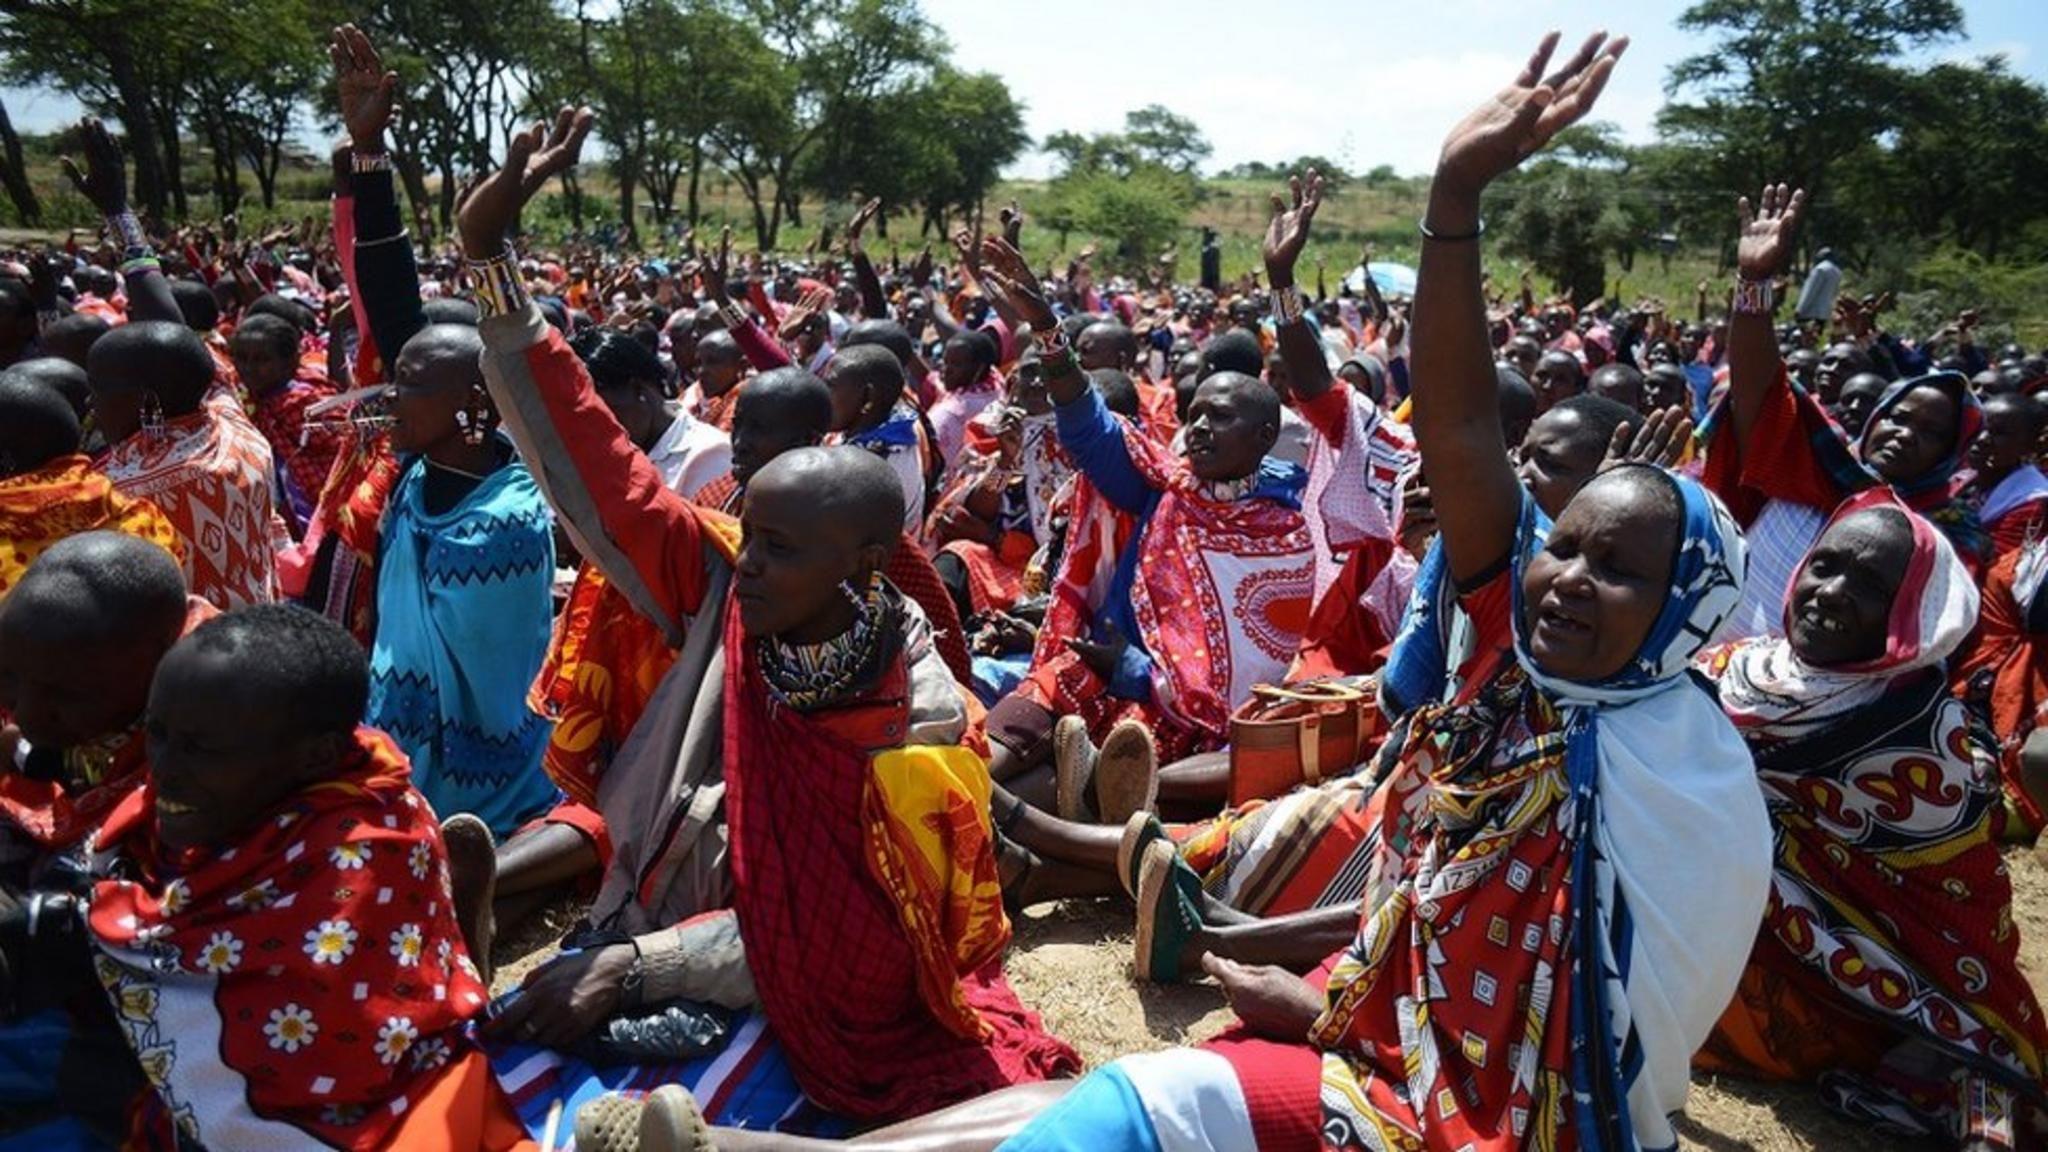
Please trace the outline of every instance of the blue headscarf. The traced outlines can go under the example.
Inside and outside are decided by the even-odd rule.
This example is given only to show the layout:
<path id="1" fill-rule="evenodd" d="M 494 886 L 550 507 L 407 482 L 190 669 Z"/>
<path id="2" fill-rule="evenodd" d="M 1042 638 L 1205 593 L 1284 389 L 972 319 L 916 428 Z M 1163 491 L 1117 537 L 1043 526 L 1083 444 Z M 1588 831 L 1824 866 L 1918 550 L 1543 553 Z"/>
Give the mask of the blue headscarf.
<path id="1" fill-rule="evenodd" d="M 1516 656 L 1532 680 L 1561 706 L 1627 703 L 1670 686 L 1683 673 L 1739 604 L 1746 567 L 1746 549 L 1741 530 L 1723 503 L 1697 482 L 1651 465 L 1627 464 L 1596 477 L 1594 483 L 1625 470 L 1641 472 L 1673 487 L 1684 512 L 1668 592 L 1661 610 L 1637 654 L 1619 671 L 1595 683 L 1570 681 L 1544 674 L 1528 651 L 1521 577 L 1541 544 L 1534 537 L 1534 498 L 1524 498 L 1524 537 L 1530 544 L 1514 549 L 1513 594 Z"/>
<path id="2" fill-rule="evenodd" d="M 1677 1145 L 1666 1116 L 1684 1099 L 1691 1051 L 1704 1040 L 1740 976 L 1755 923 L 1760 923 L 1771 870 L 1770 825 L 1745 747 L 1707 688 L 1687 675 L 1694 660 L 1739 604 L 1747 564 L 1743 536 L 1726 506 L 1697 482 L 1648 465 L 1624 465 L 1643 469 L 1676 492 L 1683 512 L 1665 602 L 1639 649 L 1621 670 L 1592 683 L 1545 674 L 1528 652 L 1521 576 L 1535 553 L 1533 499 L 1526 498 L 1520 547 L 1513 554 L 1514 640 L 1518 661 L 1534 685 L 1559 707 L 1566 727 L 1565 769 L 1571 800 L 1562 817 L 1572 829 L 1574 919 L 1570 1071 L 1581 1146 L 1591 1152 L 1623 1152 Z M 1722 859 L 1645 860 L 1645 841 L 1668 842 L 1643 828 L 1694 834 L 1723 854 Z M 1674 880 L 1692 893 L 1684 916 L 1704 939 L 1675 941 L 1671 929 Z M 1666 972 L 1638 961 L 1682 948 L 1699 970 Z M 1648 908 L 1633 907 L 1630 894 L 1655 893 Z M 1705 866 L 1709 884 L 1692 884 L 1690 868 Z M 1669 847 L 1682 858 L 1702 846 L 1674 842 Z"/>

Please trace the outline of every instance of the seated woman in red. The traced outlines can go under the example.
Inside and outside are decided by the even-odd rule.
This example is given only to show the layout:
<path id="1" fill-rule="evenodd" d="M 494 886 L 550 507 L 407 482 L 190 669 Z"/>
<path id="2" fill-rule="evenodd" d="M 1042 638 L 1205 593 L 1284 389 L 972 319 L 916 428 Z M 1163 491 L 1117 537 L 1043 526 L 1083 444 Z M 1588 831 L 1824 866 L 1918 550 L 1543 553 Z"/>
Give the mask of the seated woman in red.
<path id="1" fill-rule="evenodd" d="M 383 734 L 355 727 L 367 703 L 368 672 L 363 652 L 337 624 L 293 607 L 259 605 L 210 620 L 172 648 L 157 670 L 149 701 L 150 781 L 113 811 L 95 838 L 97 882 L 82 901 L 39 896 L 19 936 L 2 931 L 16 978 L 102 987 L 113 1012 L 81 1028 L 116 1027 L 133 1054 L 133 1067 L 107 1069 L 106 1099 L 128 1108 L 128 1139 L 143 1147 L 378 1149 L 415 1146 L 471 1150 L 531 1147 L 466 1027 L 486 1001 L 454 920 L 442 845 L 431 809 L 410 784 L 406 760 Z"/>

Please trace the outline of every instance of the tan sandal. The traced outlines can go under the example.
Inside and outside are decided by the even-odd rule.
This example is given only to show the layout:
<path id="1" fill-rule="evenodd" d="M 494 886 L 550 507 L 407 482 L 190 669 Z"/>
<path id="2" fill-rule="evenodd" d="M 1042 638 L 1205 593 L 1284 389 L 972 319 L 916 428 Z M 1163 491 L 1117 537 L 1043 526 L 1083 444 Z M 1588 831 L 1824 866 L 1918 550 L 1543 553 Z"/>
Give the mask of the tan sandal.
<path id="1" fill-rule="evenodd" d="M 449 880 L 455 915 L 469 956 L 486 986 L 494 974 L 491 956 L 496 930 L 494 906 L 497 877 L 496 842 L 488 826 L 475 815 L 460 812 L 442 821 L 441 831 L 448 858 Z"/>
<path id="2" fill-rule="evenodd" d="M 1094 793 L 1099 823 L 1123 826 L 1134 814 L 1150 812 L 1156 807 L 1159 784 L 1157 755 L 1152 732 L 1137 720 L 1121 720 L 1112 728 L 1095 759 Z"/>
<path id="3" fill-rule="evenodd" d="M 1085 722 L 1077 716 L 1064 716 L 1057 721 L 1053 739 L 1055 778 L 1055 812 L 1061 819 L 1071 822 L 1092 823 L 1087 807 L 1097 760 L 1097 752 L 1089 737 Z"/>
<path id="4" fill-rule="evenodd" d="M 574 1143 L 578 1152 L 634 1152 L 639 1146 L 643 1101 L 616 1093 L 606 1093 L 583 1105 L 577 1112 L 574 1127 Z"/>
<path id="5" fill-rule="evenodd" d="M 711 1131 L 698 1103 L 687 1089 L 675 1084 L 661 1086 L 648 1096 L 640 1115 L 638 1128 L 639 1152 L 715 1152 Z"/>

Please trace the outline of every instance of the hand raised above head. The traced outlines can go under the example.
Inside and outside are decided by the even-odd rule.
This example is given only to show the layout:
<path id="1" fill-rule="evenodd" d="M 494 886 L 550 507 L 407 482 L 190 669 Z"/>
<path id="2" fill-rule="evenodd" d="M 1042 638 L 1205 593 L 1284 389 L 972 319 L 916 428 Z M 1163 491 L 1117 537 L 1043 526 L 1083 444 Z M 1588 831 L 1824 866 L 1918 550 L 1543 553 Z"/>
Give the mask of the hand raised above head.
<path id="1" fill-rule="evenodd" d="M 1289 180 L 1290 197 L 1285 199 L 1277 195 L 1272 198 L 1273 215 L 1263 241 L 1262 254 L 1270 282 L 1278 288 L 1292 282 L 1292 273 L 1310 234 L 1310 227 L 1321 204 L 1325 185 L 1322 174 L 1311 168 L 1304 177 L 1297 174 Z"/>
<path id="2" fill-rule="evenodd" d="M 1482 189 L 1547 144 L 1558 132 L 1580 119 L 1592 108 L 1629 40 L 1625 37 L 1609 40 L 1605 32 L 1593 34 L 1563 66 L 1545 76 L 1560 35 L 1555 31 L 1545 36 L 1517 78 L 1453 128 L 1444 141 L 1435 180 L 1449 192 L 1475 197 Z"/>
<path id="3" fill-rule="evenodd" d="M 1793 240 L 1806 203 L 1806 193 L 1782 184 L 1764 186 L 1754 210 L 1748 197 L 1739 198 L 1738 211 L 1742 225 L 1737 252 L 1740 275 L 1747 280 L 1767 280 L 1785 266 L 1793 252 Z"/>
<path id="4" fill-rule="evenodd" d="M 385 150 L 385 135 L 396 113 L 397 73 L 385 69 L 379 53 L 367 36 L 353 24 L 345 24 L 334 29 L 330 37 L 329 54 L 337 76 L 339 110 L 354 151 L 377 155 Z"/>
<path id="5" fill-rule="evenodd" d="M 1639 420 L 1625 421 L 1618 425 L 1600 467 L 1601 471 L 1627 464 L 1647 464 L 1669 469 L 1679 465 L 1693 436 L 1694 424 L 1681 408 L 1669 407 L 1654 412 Z"/>
<path id="6" fill-rule="evenodd" d="M 845 228 L 846 245 L 849 255 L 858 254 L 861 250 L 861 238 L 864 228 L 879 215 L 882 201 L 877 197 L 869 200 L 858 209 Z"/>
<path id="7" fill-rule="evenodd" d="M 125 166 L 119 145 L 98 118 L 86 118 L 77 130 L 85 167 L 82 171 L 68 154 L 60 159 L 62 168 L 72 184 L 104 217 L 114 217 L 127 210 Z"/>
<path id="8" fill-rule="evenodd" d="M 1052 329 L 1057 323 L 1039 280 L 1018 251 L 1000 237 L 991 236 L 981 239 L 977 280 L 1014 315 L 1036 331 L 1043 332 Z M 964 256 L 972 249 L 973 236 L 964 229 L 955 236 L 955 243 Z"/>
<path id="9" fill-rule="evenodd" d="M 589 108 L 562 107 L 551 124 L 537 124 L 512 136 L 503 166 L 481 181 L 463 200 L 457 214 L 457 229 L 465 256 L 478 261 L 501 255 L 507 231 L 528 200 L 552 177 L 576 164 L 595 117 Z"/>
<path id="10" fill-rule="evenodd" d="M 1013 247 L 1021 249 L 1021 234 L 1024 221 L 1024 214 L 1018 202 L 1013 197 L 1008 206 L 999 211 L 999 221 L 1004 239 Z"/>

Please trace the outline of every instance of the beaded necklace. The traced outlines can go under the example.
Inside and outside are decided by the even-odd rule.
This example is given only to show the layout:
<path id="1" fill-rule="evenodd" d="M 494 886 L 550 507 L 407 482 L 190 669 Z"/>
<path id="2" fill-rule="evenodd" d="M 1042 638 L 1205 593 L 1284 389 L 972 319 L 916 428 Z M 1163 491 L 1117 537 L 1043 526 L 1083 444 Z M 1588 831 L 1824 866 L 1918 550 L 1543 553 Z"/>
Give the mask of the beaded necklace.
<path id="1" fill-rule="evenodd" d="M 881 574 L 874 574 L 864 595 L 843 584 L 841 589 L 856 606 L 856 622 L 846 633 L 816 644 L 793 644 L 771 636 L 757 640 L 757 660 L 771 693 L 782 702 L 799 711 L 808 711 L 847 697 L 869 676 L 880 652 L 887 618 Z"/>
<path id="2" fill-rule="evenodd" d="M 1240 479 L 1208 481 L 1199 483 L 1198 490 L 1206 499 L 1216 503 L 1231 503 L 1248 497 L 1255 490 L 1260 477 L 1258 471 Z"/>

